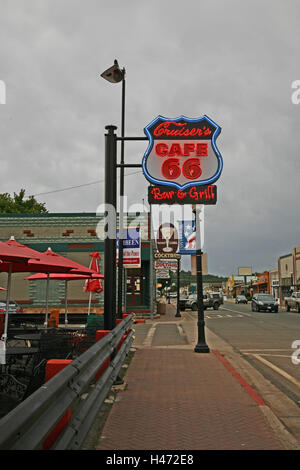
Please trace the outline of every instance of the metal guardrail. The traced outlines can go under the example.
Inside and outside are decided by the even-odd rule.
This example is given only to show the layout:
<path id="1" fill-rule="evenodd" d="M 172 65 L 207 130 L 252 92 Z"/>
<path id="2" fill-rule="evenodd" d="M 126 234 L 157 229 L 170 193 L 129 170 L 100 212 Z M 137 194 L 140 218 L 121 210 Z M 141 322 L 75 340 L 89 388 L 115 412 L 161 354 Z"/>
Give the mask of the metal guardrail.
<path id="1" fill-rule="evenodd" d="M 72 412 L 70 420 L 51 448 L 51 450 L 79 450 L 85 439 L 110 389 L 117 377 L 125 358 L 128 353 L 133 340 L 132 315 L 129 315 L 104 337 L 68 365 L 9 413 L 0 420 L 0 450 L 42 450 L 45 439 L 65 414 L 72 406 Z M 94 376 L 110 357 L 110 363 L 97 381 Z M 120 347 L 120 342 L 126 333 L 125 338 Z"/>

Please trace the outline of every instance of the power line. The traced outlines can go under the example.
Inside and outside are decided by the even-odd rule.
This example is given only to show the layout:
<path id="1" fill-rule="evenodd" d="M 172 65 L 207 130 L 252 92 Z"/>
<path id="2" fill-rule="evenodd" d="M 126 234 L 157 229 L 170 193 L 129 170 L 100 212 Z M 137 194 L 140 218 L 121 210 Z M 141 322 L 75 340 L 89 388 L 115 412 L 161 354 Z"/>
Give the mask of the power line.
<path id="1" fill-rule="evenodd" d="M 46 192 L 39 193 L 32 195 L 35 197 L 37 196 L 51 194 L 64 191 L 70 190 L 78 188 L 92 185 L 102 183 L 106 180 L 98 180 L 96 181 L 84 184 L 67 187 L 50 191 Z M 129 176 L 137 174 L 141 172 L 141 170 L 131 173 L 129 173 L 126 175 L 124 176 Z"/>

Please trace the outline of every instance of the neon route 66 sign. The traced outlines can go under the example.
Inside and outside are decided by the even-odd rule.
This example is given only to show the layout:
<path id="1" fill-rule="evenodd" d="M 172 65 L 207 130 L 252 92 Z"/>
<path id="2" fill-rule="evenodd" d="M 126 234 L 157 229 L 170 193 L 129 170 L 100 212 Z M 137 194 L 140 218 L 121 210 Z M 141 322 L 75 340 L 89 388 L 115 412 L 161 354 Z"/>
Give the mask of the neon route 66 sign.
<path id="1" fill-rule="evenodd" d="M 144 175 L 152 184 L 161 185 L 168 185 L 182 190 L 197 185 L 208 185 L 213 183 L 220 177 L 223 166 L 223 162 L 222 157 L 216 145 L 216 139 L 222 129 L 205 114 L 202 118 L 192 119 L 183 116 L 173 119 L 158 116 L 143 129 L 149 140 L 149 144 L 142 161 L 142 167 Z"/>

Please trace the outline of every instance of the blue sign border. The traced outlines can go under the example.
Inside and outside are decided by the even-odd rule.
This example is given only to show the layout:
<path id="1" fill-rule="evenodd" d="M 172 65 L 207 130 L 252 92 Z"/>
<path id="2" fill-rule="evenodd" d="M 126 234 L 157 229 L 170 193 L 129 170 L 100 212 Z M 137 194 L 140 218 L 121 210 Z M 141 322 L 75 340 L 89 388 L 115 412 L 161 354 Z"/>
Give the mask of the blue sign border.
<path id="1" fill-rule="evenodd" d="M 200 118 L 192 119 L 184 116 L 180 116 L 174 119 L 164 117 L 159 115 L 150 123 L 144 128 L 144 131 L 149 140 L 149 144 L 147 149 L 143 157 L 142 162 L 142 170 L 146 178 L 153 184 L 166 185 L 175 187 L 179 189 L 183 189 L 187 188 L 191 186 L 212 184 L 220 177 L 223 167 L 223 160 L 221 155 L 217 147 L 216 143 L 216 139 L 221 131 L 221 127 L 219 126 L 207 116 L 205 114 Z M 213 148 L 218 159 L 218 167 L 217 171 L 214 176 L 206 180 L 187 183 L 182 186 L 176 183 L 169 180 L 165 181 L 159 180 L 151 177 L 147 171 L 146 164 L 147 158 L 151 151 L 154 143 L 153 137 L 149 130 L 156 122 L 160 120 L 165 121 L 171 121 L 176 122 L 182 120 L 189 122 L 193 122 L 198 123 L 206 119 L 216 128 L 214 132 L 211 139 Z"/>

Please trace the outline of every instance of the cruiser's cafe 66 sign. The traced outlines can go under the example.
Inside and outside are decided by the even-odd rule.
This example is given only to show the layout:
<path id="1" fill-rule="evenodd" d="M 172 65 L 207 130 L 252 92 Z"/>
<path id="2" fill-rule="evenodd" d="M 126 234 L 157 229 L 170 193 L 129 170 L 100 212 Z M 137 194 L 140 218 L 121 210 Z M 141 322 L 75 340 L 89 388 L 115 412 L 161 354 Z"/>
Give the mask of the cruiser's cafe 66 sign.
<path id="1" fill-rule="evenodd" d="M 220 176 L 223 166 L 223 161 L 216 144 L 216 139 L 222 129 L 206 115 L 197 119 L 191 119 L 181 116 L 175 119 L 170 119 L 159 116 L 146 126 L 144 131 L 149 140 L 149 144 L 142 161 L 143 173 L 151 184 L 148 191 L 148 199 L 150 204 L 174 204 L 216 204 L 217 192 L 214 183 Z"/>

